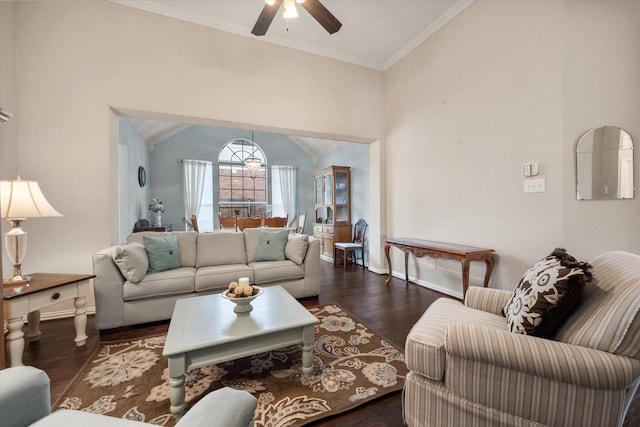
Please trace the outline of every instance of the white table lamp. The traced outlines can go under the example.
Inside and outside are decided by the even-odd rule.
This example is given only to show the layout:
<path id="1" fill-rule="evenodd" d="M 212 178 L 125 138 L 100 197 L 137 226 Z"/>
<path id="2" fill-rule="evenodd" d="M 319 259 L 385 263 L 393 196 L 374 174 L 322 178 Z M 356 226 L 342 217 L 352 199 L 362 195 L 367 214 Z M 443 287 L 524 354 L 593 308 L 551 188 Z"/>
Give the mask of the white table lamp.
<path id="1" fill-rule="evenodd" d="M 21 264 L 25 257 L 27 248 L 27 234 L 22 228 L 22 221 L 29 218 L 63 216 L 58 211 L 54 209 L 42 194 L 37 181 L 23 180 L 19 176 L 14 180 L 0 180 L 0 206 L 1 218 L 9 221 L 12 225 L 12 229 L 5 234 L 5 245 L 7 254 L 13 265 L 13 276 L 5 282 L 17 282 L 24 281 L 29 282 L 29 277 L 22 273 Z"/>

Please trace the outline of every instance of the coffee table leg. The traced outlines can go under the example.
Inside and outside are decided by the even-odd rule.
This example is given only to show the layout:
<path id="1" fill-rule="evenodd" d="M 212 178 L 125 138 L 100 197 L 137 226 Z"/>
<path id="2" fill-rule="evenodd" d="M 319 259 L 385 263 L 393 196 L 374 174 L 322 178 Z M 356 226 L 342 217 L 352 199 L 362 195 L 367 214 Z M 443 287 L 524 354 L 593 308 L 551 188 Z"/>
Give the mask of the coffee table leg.
<path id="1" fill-rule="evenodd" d="M 313 372 L 313 353 L 314 331 L 314 327 L 315 326 L 312 325 L 304 327 L 302 341 L 303 341 L 302 354 L 302 368 L 304 376 L 310 376 Z"/>
<path id="2" fill-rule="evenodd" d="M 185 407 L 185 394 L 184 379 L 184 375 L 180 375 L 182 376 L 176 378 L 172 377 L 170 379 L 170 399 L 171 403 L 170 412 L 176 417 L 180 416 L 184 413 Z"/>
<path id="3" fill-rule="evenodd" d="M 171 401 L 170 411 L 176 418 L 182 415 L 185 409 L 185 394 L 184 373 L 186 368 L 184 356 L 183 357 L 169 358 L 169 373 L 170 381 L 169 379 L 170 391 L 170 403 Z"/>

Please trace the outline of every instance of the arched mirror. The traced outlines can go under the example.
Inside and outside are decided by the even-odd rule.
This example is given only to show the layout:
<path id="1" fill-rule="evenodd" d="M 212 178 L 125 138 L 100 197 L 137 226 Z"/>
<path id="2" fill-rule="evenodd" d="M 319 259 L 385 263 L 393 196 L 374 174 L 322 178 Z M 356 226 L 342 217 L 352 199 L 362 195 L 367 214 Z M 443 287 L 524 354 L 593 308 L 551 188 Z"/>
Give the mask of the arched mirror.
<path id="1" fill-rule="evenodd" d="M 633 143 L 630 135 L 622 129 L 614 126 L 604 126 L 587 132 L 578 140 L 576 153 L 577 200 L 606 199 L 632 199 L 634 195 L 633 179 Z"/>

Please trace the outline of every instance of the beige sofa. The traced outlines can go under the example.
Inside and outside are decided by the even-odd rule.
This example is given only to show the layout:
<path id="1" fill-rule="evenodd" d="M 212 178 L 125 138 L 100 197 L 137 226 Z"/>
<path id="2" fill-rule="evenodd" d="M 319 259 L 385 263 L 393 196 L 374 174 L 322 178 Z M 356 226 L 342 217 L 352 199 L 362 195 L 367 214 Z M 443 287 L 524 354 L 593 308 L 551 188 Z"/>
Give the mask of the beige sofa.
<path id="1" fill-rule="evenodd" d="M 559 328 L 551 340 L 510 332 L 501 311 L 513 292 L 470 286 L 464 305 L 454 300 L 442 298 L 433 303 L 409 333 L 406 343 L 406 362 L 409 370 L 403 393 L 403 414 L 407 426 L 539 426 L 590 427 L 621 426 L 631 401 L 640 381 L 640 256 L 623 252 L 607 252 L 591 260 L 595 280 L 586 285 L 580 303 Z"/>
<path id="2" fill-rule="evenodd" d="M 95 278 L 94 285 L 96 308 L 96 327 L 100 330 L 161 320 L 170 319 L 175 301 L 180 298 L 189 297 L 198 294 L 218 293 L 223 291 L 231 281 L 236 281 L 241 277 L 249 277 L 251 283 L 259 286 L 282 285 L 295 299 L 319 295 L 320 283 L 320 246 L 318 240 L 306 235 L 290 234 L 285 251 L 286 259 L 282 261 L 255 261 L 261 234 L 270 229 L 246 229 L 242 232 L 220 232 L 214 233 L 174 232 L 166 233 L 154 232 L 134 233 L 128 237 L 128 244 L 142 244 L 144 236 L 155 237 L 176 236 L 179 252 L 180 266 L 170 270 L 147 274 L 137 283 L 126 279 L 121 269 L 114 261 L 114 252 L 119 246 L 109 247 L 94 254 L 93 262 Z"/>

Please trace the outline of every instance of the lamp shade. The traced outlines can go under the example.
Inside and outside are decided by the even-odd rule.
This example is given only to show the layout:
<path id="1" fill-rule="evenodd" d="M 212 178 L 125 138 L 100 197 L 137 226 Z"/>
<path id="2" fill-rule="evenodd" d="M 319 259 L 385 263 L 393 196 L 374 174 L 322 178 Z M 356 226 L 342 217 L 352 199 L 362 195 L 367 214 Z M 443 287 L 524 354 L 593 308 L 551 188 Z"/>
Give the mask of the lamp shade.
<path id="1" fill-rule="evenodd" d="M 298 14 L 295 5 L 294 0 L 284 0 L 283 17 L 286 19 L 297 18 Z"/>
<path id="2" fill-rule="evenodd" d="M 19 177 L 14 180 L 4 180 L 0 181 L 0 210 L 2 219 L 11 220 L 44 217 L 51 217 L 62 216 L 62 214 L 52 207 L 41 191 L 37 181 L 27 180 L 23 180 Z"/>

